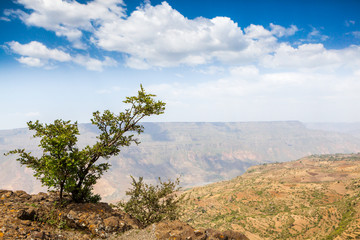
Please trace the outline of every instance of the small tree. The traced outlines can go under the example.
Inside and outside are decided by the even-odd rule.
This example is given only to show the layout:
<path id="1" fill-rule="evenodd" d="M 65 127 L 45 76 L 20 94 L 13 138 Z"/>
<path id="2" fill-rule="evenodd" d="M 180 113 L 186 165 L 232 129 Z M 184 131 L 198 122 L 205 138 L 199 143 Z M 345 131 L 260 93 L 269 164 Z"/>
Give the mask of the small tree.
<path id="1" fill-rule="evenodd" d="M 34 176 L 41 180 L 42 184 L 50 188 L 54 188 L 60 191 L 60 199 L 62 200 L 63 192 L 70 193 L 73 201 L 80 202 L 99 201 L 100 197 L 91 193 L 94 184 L 111 165 L 107 162 L 96 164 L 99 159 L 107 159 L 120 153 L 120 148 L 124 146 L 130 146 L 131 143 L 139 144 L 140 143 L 131 132 L 139 134 L 143 131 L 143 126 L 139 124 L 140 120 L 147 116 L 163 114 L 165 107 L 165 103 L 154 100 L 155 95 L 146 93 L 141 85 L 137 96 L 127 97 L 124 103 L 130 104 L 130 108 L 116 115 L 106 109 L 101 115 L 99 111 L 93 113 L 93 119 L 90 121 L 99 128 L 100 134 L 96 143 L 92 146 L 87 146 L 83 149 L 79 149 L 76 145 L 79 133 L 77 122 L 72 124 L 70 121 L 56 120 L 51 124 L 41 124 L 39 121 L 27 123 L 30 130 L 36 130 L 34 137 L 40 137 L 41 139 L 39 146 L 43 149 L 43 154 L 40 158 L 32 156 L 23 149 L 19 149 L 8 152 L 7 154 L 20 154 L 18 160 L 21 164 L 33 169 L 35 171 Z"/>
<path id="2" fill-rule="evenodd" d="M 180 189 L 179 184 L 179 177 L 173 183 L 170 179 L 166 182 L 162 182 L 160 177 L 159 180 L 159 184 L 155 186 L 147 184 L 143 182 L 143 177 L 139 177 L 138 181 L 131 176 L 132 180 L 132 187 L 134 187 L 125 193 L 130 197 L 129 201 L 125 202 L 119 202 L 118 205 L 120 208 L 141 222 L 144 228 L 145 227 L 152 224 L 152 223 L 159 222 L 163 220 L 176 220 L 179 216 L 179 202 L 181 201 L 181 197 L 177 198 L 179 197 L 174 193 Z"/>

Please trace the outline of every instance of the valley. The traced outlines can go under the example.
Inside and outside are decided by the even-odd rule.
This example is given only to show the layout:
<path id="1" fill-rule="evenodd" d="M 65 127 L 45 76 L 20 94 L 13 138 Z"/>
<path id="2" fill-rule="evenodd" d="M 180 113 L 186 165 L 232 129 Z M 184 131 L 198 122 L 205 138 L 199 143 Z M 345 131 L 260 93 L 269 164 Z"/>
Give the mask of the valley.
<path id="1" fill-rule="evenodd" d="M 123 148 L 120 154 L 109 159 L 111 166 L 95 186 L 94 190 L 102 196 L 103 201 L 114 202 L 124 197 L 125 191 L 129 188 L 130 175 L 137 177 L 142 175 L 146 181 L 153 182 L 160 176 L 164 179 L 181 176 L 182 187 L 202 186 L 209 183 L 231 179 L 242 174 L 250 167 L 258 164 L 289 161 L 313 154 L 350 153 L 360 151 L 360 139 L 352 135 L 350 131 L 340 132 L 311 129 L 307 128 L 305 124 L 295 121 L 286 121 L 284 122 L 246 122 L 212 123 L 201 122 L 191 123 L 143 123 L 145 129 L 143 134 L 139 137 L 141 144 Z M 15 160 L 15 156 L 4 156 L 3 153 L 16 148 L 23 148 L 35 154 L 40 154 L 38 147 L 38 139 L 32 138 L 32 133 L 26 129 L 0 130 L 0 188 L 12 190 L 23 190 L 29 193 L 35 193 L 46 190 L 32 175 L 31 171 L 22 166 Z M 83 147 L 96 141 L 97 129 L 90 124 L 79 124 L 79 147 Z"/>

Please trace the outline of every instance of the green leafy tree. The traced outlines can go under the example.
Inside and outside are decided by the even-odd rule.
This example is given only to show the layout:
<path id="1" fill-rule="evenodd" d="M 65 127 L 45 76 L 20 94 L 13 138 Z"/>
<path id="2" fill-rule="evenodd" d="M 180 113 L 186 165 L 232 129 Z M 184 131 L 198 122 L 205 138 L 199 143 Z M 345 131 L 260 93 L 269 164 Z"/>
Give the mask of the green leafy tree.
<path id="1" fill-rule="evenodd" d="M 63 192 L 71 194 L 72 200 L 76 202 L 95 202 L 101 199 L 100 197 L 91 193 L 93 186 L 105 171 L 109 169 L 110 165 L 108 161 L 97 164 L 99 159 L 108 159 L 112 156 L 119 155 L 121 147 L 128 146 L 132 143 L 139 144 L 140 142 L 135 138 L 133 133 L 140 134 L 143 130 L 143 126 L 139 124 L 140 120 L 147 116 L 163 114 L 165 107 L 165 103 L 154 100 L 155 95 L 146 93 L 141 85 L 137 96 L 128 97 L 123 102 L 130 105 L 130 107 L 117 115 L 106 109 L 102 114 L 98 111 L 93 113 L 92 124 L 96 125 L 100 131 L 97 142 L 92 146 L 87 146 L 83 149 L 79 149 L 76 144 L 79 133 L 77 122 L 73 123 L 69 121 L 57 120 L 50 124 L 41 124 L 39 121 L 27 123 L 30 130 L 36 130 L 34 137 L 41 137 L 39 147 L 43 148 L 43 153 L 41 157 L 36 157 L 25 151 L 25 149 L 19 149 L 8 152 L 7 154 L 19 154 L 18 160 L 21 164 L 33 169 L 35 177 L 41 180 L 42 184 L 49 188 L 53 188 L 60 191 L 60 198 L 62 201 Z"/>
<path id="2" fill-rule="evenodd" d="M 117 206 L 141 222 L 144 227 L 163 220 L 174 220 L 178 218 L 180 209 L 179 204 L 182 198 L 176 195 L 176 191 L 180 190 L 179 183 L 179 177 L 174 181 L 169 180 L 164 182 L 159 178 L 159 185 L 150 185 L 143 182 L 143 177 L 139 177 L 138 181 L 131 176 L 132 180 L 132 188 L 125 193 L 131 198 L 126 202 L 120 201 Z"/>

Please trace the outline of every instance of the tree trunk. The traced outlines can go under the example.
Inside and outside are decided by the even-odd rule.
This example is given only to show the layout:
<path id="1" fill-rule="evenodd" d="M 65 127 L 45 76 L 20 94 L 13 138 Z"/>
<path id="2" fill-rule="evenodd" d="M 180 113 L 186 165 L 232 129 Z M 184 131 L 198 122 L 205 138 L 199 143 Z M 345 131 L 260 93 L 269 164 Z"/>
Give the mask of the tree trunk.
<path id="1" fill-rule="evenodd" d="M 60 205 L 62 203 L 63 195 L 64 182 L 61 182 L 60 185 Z"/>

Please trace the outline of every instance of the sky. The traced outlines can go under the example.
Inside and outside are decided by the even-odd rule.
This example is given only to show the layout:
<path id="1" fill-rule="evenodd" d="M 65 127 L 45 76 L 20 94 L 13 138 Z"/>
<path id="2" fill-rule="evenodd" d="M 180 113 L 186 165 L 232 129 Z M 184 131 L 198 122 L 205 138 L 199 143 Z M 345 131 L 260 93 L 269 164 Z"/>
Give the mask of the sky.
<path id="1" fill-rule="evenodd" d="M 168 122 L 226 122 L 298 120 L 304 122 L 360 122 L 360 0 L 279 0 L 275 1 L 269 0 L 180 0 L 158 1 L 122 0 L 15 0 L 2 0 L 0 4 L 0 129 L 8 129 L 26 127 L 26 121 L 34 120 L 49 123 L 57 119 L 77 121 L 81 123 L 89 122 L 93 111 L 109 109 L 114 112 L 121 112 L 127 107 L 122 102 L 126 96 L 135 95 L 141 83 L 147 92 L 156 94 L 158 99 L 167 103 L 165 114 L 149 118 L 145 121 Z"/>

